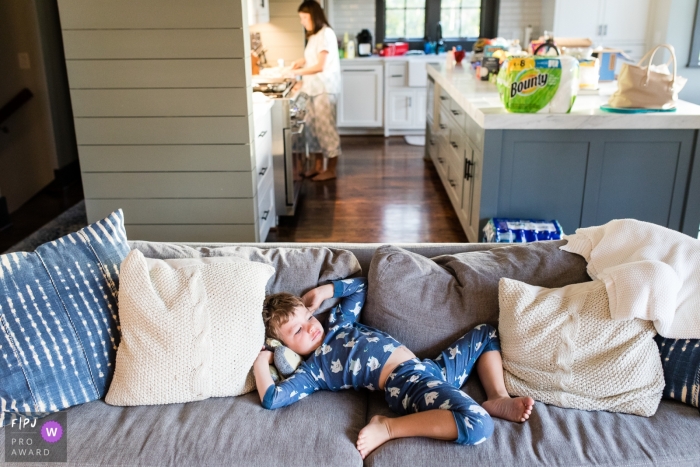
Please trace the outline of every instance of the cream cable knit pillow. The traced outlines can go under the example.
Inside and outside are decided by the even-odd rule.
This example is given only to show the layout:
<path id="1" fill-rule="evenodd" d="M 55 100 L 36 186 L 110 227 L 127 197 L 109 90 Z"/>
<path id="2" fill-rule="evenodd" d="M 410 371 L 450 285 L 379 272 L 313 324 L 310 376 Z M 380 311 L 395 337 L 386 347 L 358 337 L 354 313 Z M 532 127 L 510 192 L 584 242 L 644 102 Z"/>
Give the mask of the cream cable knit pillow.
<path id="1" fill-rule="evenodd" d="M 566 408 L 630 413 L 649 417 L 656 412 L 664 386 L 663 372 L 658 348 L 653 339 L 655 332 L 652 322 L 640 320 L 617 321 L 611 320 L 605 286 L 601 281 L 576 284 L 557 289 L 534 287 L 518 281 L 502 278 L 499 283 L 499 300 L 500 310 L 499 327 L 506 388 L 510 394 L 531 397 L 542 402 Z"/>
<path id="2" fill-rule="evenodd" d="M 137 250 L 132 250 L 122 263 L 120 270 L 119 312 L 122 336 L 117 353 L 114 377 L 105 399 L 109 405 L 146 405 L 189 402 L 214 397 L 242 395 L 254 389 L 254 381 L 248 374 L 264 342 L 265 331 L 261 313 L 266 284 L 275 271 L 271 266 L 235 258 L 213 258 L 162 260 L 147 259 Z"/>

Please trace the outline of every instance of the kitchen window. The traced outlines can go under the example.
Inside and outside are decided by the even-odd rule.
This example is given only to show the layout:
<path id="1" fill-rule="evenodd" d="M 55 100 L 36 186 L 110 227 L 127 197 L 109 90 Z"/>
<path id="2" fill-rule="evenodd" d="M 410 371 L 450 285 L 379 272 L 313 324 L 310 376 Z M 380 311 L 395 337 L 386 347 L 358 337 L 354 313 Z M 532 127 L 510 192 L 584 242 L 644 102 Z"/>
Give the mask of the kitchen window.
<path id="1" fill-rule="evenodd" d="M 425 4 L 425 0 L 385 0 L 385 38 L 423 39 L 425 35 L 425 16 L 426 11 Z"/>
<path id="2" fill-rule="evenodd" d="M 411 49 L 422 49 L 425 38 L 432 41 L 437 40 L 438 23 L 441 25 L 443 39 L 447 48 L 460 44 L 468 51 L 478 37 L 496 37 L 499 5 L 499 0 L 376 0 L 376 34 L 377 42 L 386 42 L 403 41 L 408 42 Z"/>

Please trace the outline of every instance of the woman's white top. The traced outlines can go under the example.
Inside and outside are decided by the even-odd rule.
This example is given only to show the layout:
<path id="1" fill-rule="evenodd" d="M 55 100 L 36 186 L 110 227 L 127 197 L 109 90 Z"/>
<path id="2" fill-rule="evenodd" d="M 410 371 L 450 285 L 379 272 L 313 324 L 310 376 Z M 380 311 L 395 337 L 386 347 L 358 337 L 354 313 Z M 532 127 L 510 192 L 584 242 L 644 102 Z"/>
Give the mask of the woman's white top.
<path id="1" fill-rule="evenodd" d="M 306 62 L 306 67 L 312 66 L 318 63 L 318 56 L 323 50 L 328 52 L 325 62 L 323 71 L 315 74 L 302 76 L 304 82 L 303 91 L 312 96 L 324 93 L 336 94 L 340 94 L 340 68 L 338 48 L 336 35 L 330 27 L 324 26 L 320 31 L 309 37 L 304 53 L 304 57 Z"/>

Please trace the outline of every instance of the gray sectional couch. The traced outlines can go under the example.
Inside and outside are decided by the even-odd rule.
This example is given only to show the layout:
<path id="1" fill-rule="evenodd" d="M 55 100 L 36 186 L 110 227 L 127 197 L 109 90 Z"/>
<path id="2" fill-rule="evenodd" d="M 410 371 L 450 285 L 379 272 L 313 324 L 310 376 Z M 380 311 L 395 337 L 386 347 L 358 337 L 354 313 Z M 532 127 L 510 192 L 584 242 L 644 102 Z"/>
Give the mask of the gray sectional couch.
<path id="1" fill-rule="evenodd" d="M 354 446 L 358 432 L 375 413 L 392 416 L 381 393 L 351 391 L 335 393 L 322 392 L 283 409 L 269 411 L 262 408 L 255 392 L 240 397 L 211 399 L 192 403 L 161 406 L 115 407 L 96 401 L 68 409 L 68 461 L 69 465 L 158 466 L 172 465 L 251 466 L 382 466 L 551 465 L 571 467 L 587 465 L 605 466 L 700 465 L 700 417 L 696 408 L 670 401 L 663 400 L 656 414 L 649 418 L 603 412 L 587 412 L 537 404 L 529 421 L 520 425 L 495 419 L 495 432 L 488 441 L 478 446 L 466 447 L 447 442 L 413 438 L 389 441 L 363 461 Z M 436 256 L 489 249 L 494 245 L 474 244 L 412 244 L 401 247 L 429 258 Z M 261 248 L 313 246 L 325 246 L 348 249 L 356 255 L 366 276 L 377 244 L 258 244 Z M 484 400 L 484 395 L 477 378 L 469 378 L 465 390 L 478 401 Z M 4 459 L 4 430 L 0 428 L 0 459 Z M 427 321 L 432 310 L 425 309 Z M 548 262 L 541 267 L 556 267 Z"/>

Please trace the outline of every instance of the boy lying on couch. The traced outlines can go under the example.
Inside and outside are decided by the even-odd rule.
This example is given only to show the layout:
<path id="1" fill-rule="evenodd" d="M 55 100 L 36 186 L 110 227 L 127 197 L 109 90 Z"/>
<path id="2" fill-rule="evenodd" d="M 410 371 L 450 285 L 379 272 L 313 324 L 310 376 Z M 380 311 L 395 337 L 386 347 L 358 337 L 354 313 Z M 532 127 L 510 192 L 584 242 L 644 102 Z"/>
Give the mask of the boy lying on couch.
<path id="1" fill-rule="evenodd" d="M 394 438 L 421 436 L 444 440 L 454 440 L 457 444 L 474 445 L 484 441 L 493 433 L 493 423 L 489 415 L 516 422 L 527 421 L 535 401 L 528 397 L 510 398 L 505 388 L 499 342 L 494 328 L 485 324 L 475 327 L 434 359 L 419 360 L 411 351 L 386 333 L 357 322 L 366 294 L 366 278 L 337 280 L 313 289 L 300 298 L 286 292 L 268 296 L 264 302 L 263 316 L 268 336 L 276 339 L 306 359 L 292 376 L 275 386 L 268 368 L 274 355 L 266 350 L 261 351 L 254 365 L 256 384 L 263 407 L 273 409 L 289 405 L 319 390 L 361 389 L 384 390 L 389 407 L 402 416 L 397 418 L 376 416 L 360 431 L 356 445 L 363 459 L 377 447 Z M 475 365 L 488 399 L 481 406 L 460 389 Z M 326 324 L 322 325 L 313 315 L 323 301 L 334 297 L 343 299 L 331 312 Z"/>

